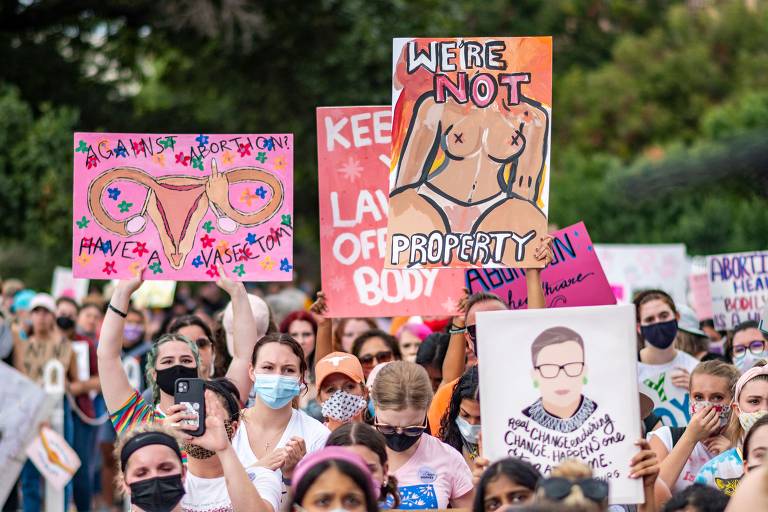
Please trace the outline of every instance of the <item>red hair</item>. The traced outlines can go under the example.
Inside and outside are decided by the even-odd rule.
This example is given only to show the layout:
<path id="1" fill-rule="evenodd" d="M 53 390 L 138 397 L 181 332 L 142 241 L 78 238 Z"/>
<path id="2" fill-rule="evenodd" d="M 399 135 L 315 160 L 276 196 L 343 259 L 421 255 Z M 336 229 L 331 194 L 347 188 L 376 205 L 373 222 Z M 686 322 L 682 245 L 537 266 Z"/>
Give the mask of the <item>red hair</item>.
<path id="1" fill-rule="evenodd" d="M 309 322 L 314 334 L 317 335 L 318 326 L 313 316 L 305 310 L 297 310 L 288 314 L 280 324 L 279 327 L 279 332 L 287 334 L 292 323 L 297 320 Z"/>

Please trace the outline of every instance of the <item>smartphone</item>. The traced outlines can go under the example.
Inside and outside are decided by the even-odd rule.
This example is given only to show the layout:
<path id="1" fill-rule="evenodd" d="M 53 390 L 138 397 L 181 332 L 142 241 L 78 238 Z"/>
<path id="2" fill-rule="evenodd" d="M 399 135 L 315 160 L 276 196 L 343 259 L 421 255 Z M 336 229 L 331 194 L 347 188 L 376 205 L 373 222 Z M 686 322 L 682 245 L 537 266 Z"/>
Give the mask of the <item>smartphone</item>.
<path id="1" fill-rule="evenodd" d="M 196 415 L 196 419 L 186 419 L 181 421 L 182 424 L 197 427 L 195 430 L 188 429 L 184 429 L 189 435 L 197 437 L 202 436 L 205 431 L 205 400 L 204 396 L 205 388 L 203 379 L 195 378 L 183 378 L 176 380 L 174 390 L 174 400 L 175 404 L 181 404 L 186 406 L 186 412 Z"/>

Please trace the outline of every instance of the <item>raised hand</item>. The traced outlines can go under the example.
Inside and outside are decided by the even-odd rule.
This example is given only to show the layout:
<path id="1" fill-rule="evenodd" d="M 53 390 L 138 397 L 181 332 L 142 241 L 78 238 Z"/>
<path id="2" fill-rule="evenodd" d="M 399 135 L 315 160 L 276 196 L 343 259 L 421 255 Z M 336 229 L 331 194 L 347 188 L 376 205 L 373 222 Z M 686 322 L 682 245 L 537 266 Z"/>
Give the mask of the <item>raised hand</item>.
<path id="1" fill-rule="evenodd" d="M 205 405 L 206 409 L 205 432 L 202 436 L 195 438 L 193 444 L 217 453 L 225 450 L 231 446 L 229 438 L 227 434 L 223 419 L 228 416 L 216 394 L 210 390 L 205 390 Z"/>
<path id="2" fill-rule="evenodd" d="M 644 439 L 640 439 L 634 443 L 641 449 L 630 461 L 630 478 L 637 479 L 642 477 L 644 489 L 653 489 L 656 480 L 660 472 L 660 464 L 657 455 L 650 447 L 648 441 Z"/>
<path id="3" fill-rule="evenodd" d="M 322 290 L 318 292 L 316 301 L 311 305 L 310 310 L 316 321 L 319 324 L 326 322 L 331 320 L 326 316 L 328 308 L 324 292 Z"/>
<path id="4" fill-rule="evenodd" d="M 245 288 L 243 283 L 239 281 L 235 281 L 229 277 L 222 265 L 217 265 L 217 269 L 219 273 L 219 277 L 215 283 L 232 297 L 239 293 L 246 293 Z"/>
<path id="5" fill-rule="evenodd" d="M 552 247 L 554 239 L 552 235 L 547 234 L 540 238 L 539 242 L 535 248 L 534 253 L 535 258 L 540 261 L 544 261 L 545 267 L 549 265 L 553 260 L 553 249 Z"/>
<path id="6" fill-rule="evenodd" d="M 197 430 L 197 425 L 181 423 L 184 420 L 193 420 L 199 418 L 196 414 L 187 412 L 184 404 L 175 404 L 167 409 L 167 413 L 163 423 L 177 431 L 179 438 L 186 442 L 190 442 L 196 439 L 194 436 L 189 435 L 188 431 L 192 431 Z"/>

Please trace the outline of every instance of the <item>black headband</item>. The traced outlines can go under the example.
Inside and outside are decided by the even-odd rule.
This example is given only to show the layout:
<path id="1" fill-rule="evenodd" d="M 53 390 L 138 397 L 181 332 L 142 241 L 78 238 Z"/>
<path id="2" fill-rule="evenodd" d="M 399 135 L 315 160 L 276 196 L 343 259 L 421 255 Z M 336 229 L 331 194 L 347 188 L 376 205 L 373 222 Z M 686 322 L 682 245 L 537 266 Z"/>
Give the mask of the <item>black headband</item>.
<path id="1" fill-rule="evenodd" d="M 173 437 L 163 432 L 155 431 L 141 432 L 125 443 L 121 451 L 120 456 L 121 470 L 124 472 L 128 460 L 131 455 L 138 450 L 146 446 L 153 445 L 163 445 L 172 449 L 175 453 L 181 462 L 183 462 L 181 452 L 177 440 Z"/>

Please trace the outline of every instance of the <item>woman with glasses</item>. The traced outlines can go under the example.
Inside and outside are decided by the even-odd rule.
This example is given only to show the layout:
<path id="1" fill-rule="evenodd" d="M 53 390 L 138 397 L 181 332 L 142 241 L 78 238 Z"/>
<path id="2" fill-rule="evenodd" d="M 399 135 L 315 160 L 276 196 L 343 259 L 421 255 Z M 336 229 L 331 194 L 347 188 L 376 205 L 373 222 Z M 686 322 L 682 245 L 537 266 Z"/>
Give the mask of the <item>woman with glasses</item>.
<path id="1" fill-rule="evenodd" d="M 209 326 L 199 317 L 195 315 L 183 315 L 172 320 L 168 328 L 168 333 L 174 333 L 179 334 L 195 342 L 197 346 L 200 359 L 200 373 L 203 379 L 209 379 L 213 377 L 214 373 L 214 365 L 215 355 L 212 341 L 213 335 Z"/>
<path id="2" fill-rule="evenodd" d="M 393 336 L 383 331 L 376 329 L 371 329 L 358 336 L 352 347 L 352 354 L 356 356 L 362 365 L 364 373 L 366 379 L 376 365 L 387 362 L 401 360 L 401 355 L 397 339 Z"/>
<path id="3" fill-rule="evenodd" d="M 400 509 L 444 509 L 450 506 L 454 508 L 471 508 L 474 495 L 471 473 L 462 456 L 450 446 L 425 433 L 427 426 L 427 412 L 432 396 L 432 388 L 427 372 L 420 366 L 410 362 L 398 361 L 386 365 L 379 372 L 373 384 L 372 394 L 375 413 L 374 426 L 385 438 L 391 474 L 397 479 L 401 502 Z"/>
<path id="4" fill-rule="evenodd" d="M 768 347 L 765 336 L 759 328 L 759 324 L 755 321 L 746 321 L 736 326 L 726 342 L 725 347 L 726 356 L 729 357 L 742 374 L 754 366 L 757 361 L 768 359 Z"/>
<path id="5" fill-rule="evenodd" d="M 531 346 L 532 373 L 533 386 L 540 391 L 541 397 L 533 404 L 523 410 L 523 414 L 543 427 L 563 433 L 576 431 L 599 407 L 594 401 L 582 394 L 584 386 L 588 381 L 588 376 L 583 339 L 577 332 L 565 327 L 553 327 L 540 333 Z"/>

